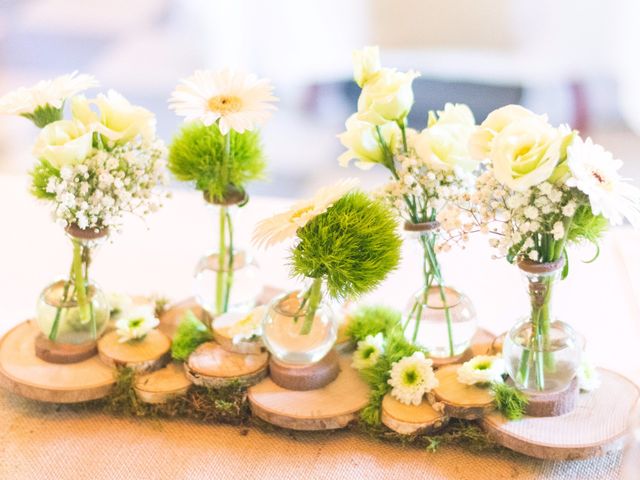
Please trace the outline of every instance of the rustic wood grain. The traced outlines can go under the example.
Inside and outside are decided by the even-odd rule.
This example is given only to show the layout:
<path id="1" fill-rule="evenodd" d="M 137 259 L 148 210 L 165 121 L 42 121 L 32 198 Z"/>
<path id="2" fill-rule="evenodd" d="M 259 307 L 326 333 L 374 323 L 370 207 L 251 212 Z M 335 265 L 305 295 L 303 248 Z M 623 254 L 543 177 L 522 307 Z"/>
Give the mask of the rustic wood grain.
<path id="1" fill-rule="evenodd" d="M 445 413 L 451 417 L 471 420 L 480 418 L 493 410 L 493 398 L 490 389 L 471 385 L 466 385 L 457 381 L 457 369 L 461 366 L 458 364 L 440 367 L 435 373 L 440 384 L 432 390 L 436 398 L 445 405 Z"/>
<path id="2" fill-rule="evenodd" d="M 170 356 L 171 341 L 166 335 L 157 330 L 151 330 L 144 339 L 138 342 L 120 342 L 119 337 L 116 331 L 109 332 L 98 341 L 98 350 L 100 358 L 105 364 L 113 368 L 120 367 L 128 367 L 139 373 L 149 372 L 161 368 L 169 362 Z"/>
<path id="3" fill-rule="evenodd" d="M 172 362 L 159 370 L 136 377 L 134 389 L 139 399 L 147 403 L 156 404 L 166 403 L 170 399 L 176 396 L 185 394 L 191 385 L 191 381 L 187 378 L 182 364 L 176 362 Z"/>
<path id="4" fill-rule="evenodd" d="M 392 430 L 403 435 L 420 434 L 430 434 L 440 429 L 448 423 L 448 417 L 441 412 L 437 410 L 424 399 L 420 405 L 405 405 L 394 398 L 391 394 L 386 394 L 382 402 L 381 419 L 382 423 Z"/>

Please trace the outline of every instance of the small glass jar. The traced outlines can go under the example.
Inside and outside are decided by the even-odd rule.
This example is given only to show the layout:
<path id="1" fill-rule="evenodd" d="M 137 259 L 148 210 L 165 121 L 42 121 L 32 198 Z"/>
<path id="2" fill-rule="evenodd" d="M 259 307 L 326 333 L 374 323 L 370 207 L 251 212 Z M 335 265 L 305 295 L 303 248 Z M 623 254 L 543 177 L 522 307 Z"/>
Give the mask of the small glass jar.
<path id="1" fill-rule="evenodd" d="M 108 236 L 108 230 L 83 230 L 74 225 L 67 227 L 66 232 L 73 246 L 73 255 L 69 278 L 56 281 L 45 288 L 38 298 L 36 322 L 43 334 L 52 342 L 63 344 L 81 344 L 97 340 L 107 327 L 110 316 L 110 305 L 106 296 L 98 286 L 89 279 L 90 264 L 95 249 Z"/>
<path id="2" fill-rule="evenodd" d="M 313 299 L 313 285 L 310 288 L 286 293 L 277 297 L 271 302 L 263 320 L 263 341 L 275 359 L 283 363 L 298 365 L 309 365 L 319 361 L 331 350 L 337 338 L 338 322 L 330 305 L 321 299 L 316 303 Z M 312 314 L 314 303 L 318 306 Z"/>
<path id="3" fill-rule="evenodd" d="M 530 314 L 520 321 L 507 333 L 503 346 L 503 356 L 505 360 L 507 372 L 518 388 L 530 393 L 559 391 L 567 387 L 575 376 L 580 364 L 584 343 L 582 337 L 567 324 L 556 319 L 552 311 L 552 297 L 555 284 L 559 277 L 563 266 L 563 259 L 554 262 L 540 263 L 524 260 L 519 261 L 518 265 L 524 275 L 530 299 Z"/>
<path id="4" fill-rule="evenodd" d="M 473 304 L 466 295 L 451 287 L 432 286 L 425 291 L 422 289 L 417 292 L 409 303 L 405 314 L 405 337 L 411 342 L 428 350 L 430 356 L 436 358 L 446 358 L 460 355 L 467 350 L 477 330 L 477 318 Z"/>

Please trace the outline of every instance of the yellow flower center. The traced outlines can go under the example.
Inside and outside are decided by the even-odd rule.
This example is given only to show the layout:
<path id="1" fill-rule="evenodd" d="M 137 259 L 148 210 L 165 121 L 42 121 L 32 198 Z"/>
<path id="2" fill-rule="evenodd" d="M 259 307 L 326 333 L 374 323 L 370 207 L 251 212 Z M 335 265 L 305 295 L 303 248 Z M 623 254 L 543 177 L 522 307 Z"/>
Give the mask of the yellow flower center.
<path id="1" fill-rule="evenodd" d="M 308 206 L 300 209 L 296 211 L 292 214 L 290 218 L 290 222 L 293 223 L 302 216 L 306 213 L 312 210 L 313 210 L 313 206 Z"/>
<path id="2" fill-rule="evenodd" d="M 210 98 L 207 103 L 207 105 L 210 111 L 218 113 L 222 115 L 239 112 L 242 108 L 243 103 L 241 98 L 236 96 L 223 95 L 219 95 Z"/>

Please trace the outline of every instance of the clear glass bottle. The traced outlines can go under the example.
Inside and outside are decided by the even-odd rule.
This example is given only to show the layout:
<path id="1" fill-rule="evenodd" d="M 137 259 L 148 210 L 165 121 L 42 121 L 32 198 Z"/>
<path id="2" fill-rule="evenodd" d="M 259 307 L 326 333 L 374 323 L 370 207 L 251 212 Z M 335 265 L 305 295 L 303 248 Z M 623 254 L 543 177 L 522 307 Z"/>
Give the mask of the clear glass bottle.
<path id="1" fill-rule="evenodd" d="M 573 380 L 580 365 L 584 340 L 567 324 L 556 319 L 552 312 L 552 296 L 554 287 L 562 269 L 563 263 L 562 260 L 552 263 L 538 263 L 520 260 L 519 265 L 525 277 L 530 299 L 530 314 L 517 323 L 508 333 L 504 341 L 503 351 L 507 372 L 518 388 L 526 392 L 549 392 L 562 390 Z"/>
<path id="2" fill-rule="evenodd" d="M 331 349 L 336 342 L 338 327 L 338 321 L 329 303 L 323 300 L 322 283 L 319 278 L 309 283 L 308 288 L 283 294 L 275 298 L 270 304 L 263 321 L 263 340 L 267 348 L 276 359 L 283 363 L 298 365 L 310 365 L 322 359 Z"/>
<path id="3" fill-rule="evenodd" d="M 233 224 L 237 203 L 223 204 L 209 203 L 216 216 L 216 247 L 210 252 L 201 258 L 196 267 L 194 285 L 195 298 L 199 305 L 213 316 L 218 315 L 231 311 L 246 311 L 256 305 L 257 300 L 263 289 L 263 284 L 257 263 L 246 249 L 240 248 L 234 243 Z"/>
<path id="4" fill-rule="evenodd" d="M 439 225 L 436 221 L 421 223 L 405 223 L 406 240 L 415 253 L 421 260 L 422 286 L 410 299 L 404 315 L 404 327 L 405 337 L 410 341 L 428 350 L 431 357 L 438 358 L 447 358 L 459 356 L 469 347 L 477 329 L 477 322 L 475 308 L 468 297 L 451 286 L 445 284 L 435 247 Z"/>
<path id="5" fill-rule="evenodd" d="M 67 344 L 80 344 L 97 340 L 108 325 L 110 313 L 110 306 L 106 296 L 98 286 L 89 280 L 89 270 L 92 254 L 95 249 L 107 235 L 108 231 L 83 231 L 75 227 L 68 227 L 67 232 L 73 246 L 73 259 L 69 278 L 56 281 L 45 288 L 38 299 L 37 308 L 36 323 L 47 338 L 53 342 Z"/>

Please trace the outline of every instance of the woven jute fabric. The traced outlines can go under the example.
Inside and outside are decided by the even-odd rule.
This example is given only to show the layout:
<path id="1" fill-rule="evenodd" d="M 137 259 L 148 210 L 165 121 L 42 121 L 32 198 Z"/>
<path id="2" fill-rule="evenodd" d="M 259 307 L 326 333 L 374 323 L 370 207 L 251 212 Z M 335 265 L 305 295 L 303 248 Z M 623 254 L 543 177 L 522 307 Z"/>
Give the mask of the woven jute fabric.
<path id="1" fill-rule="evenodd" d="M 475 453 L 456 447 L 443 447 L 433 454 L 417 448 L 381 442 L 353 432 L 343 431 L 329 433 L 267 432 L 259 429 L 207 424 L 181 420 L 140 419 L 120 418 L 97 412 L 82 412 L 26 400 L 0 390 L 0 479 L 77 480 L 125 479 L 141 480 L 226 479 L 277 479 L 281 480 L 340 479 L 442 479 L 471 480 L 524 479 L 614 479 L 620 476 L 621 454 L 613 454 L 590 460 L 555 462 L 535 460 L 510 452 Z"/>

